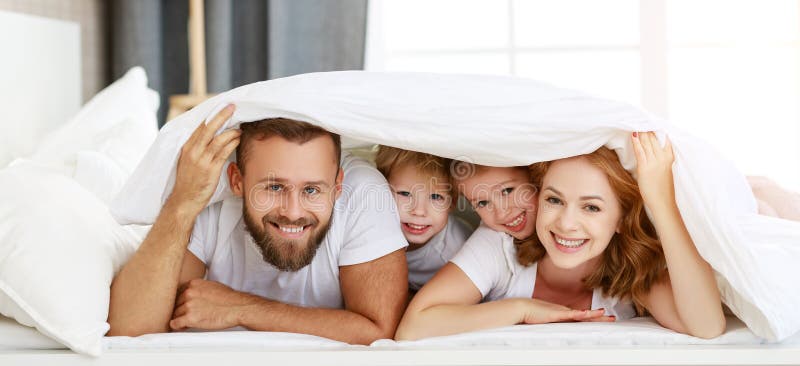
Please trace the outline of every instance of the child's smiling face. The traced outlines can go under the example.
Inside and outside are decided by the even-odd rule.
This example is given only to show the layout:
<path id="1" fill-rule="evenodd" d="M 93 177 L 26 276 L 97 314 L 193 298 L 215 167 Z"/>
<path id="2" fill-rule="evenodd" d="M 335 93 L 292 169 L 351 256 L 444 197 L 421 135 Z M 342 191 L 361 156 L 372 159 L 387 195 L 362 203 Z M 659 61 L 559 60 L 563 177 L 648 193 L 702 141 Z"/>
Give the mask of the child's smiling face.
<path id="1" fill-rule="evenodd" d="M 445 228 L 453 199 L 451 196 L 450 183 L 445 177 L 438 177 L 420 173 L 411 165 L 395 168 L 387 179 L 391 187 L 398 209 L 403 233 L 409 244 L 409 250 L 414 250 L 424 245 L 435 235 Z"/>
<path id="2" fill-rule="evenodd" d="M 530 183 L 529 174 L 527 167 L 480 167 L 473 176 L 459 180 L 459 190 L 471 204 L 475 211 L 480 217 L 483 223 L 494 230 L 507 233 L 517 239 L 525 239 L 533 235 L 535 231 L 537 189 Z"/>

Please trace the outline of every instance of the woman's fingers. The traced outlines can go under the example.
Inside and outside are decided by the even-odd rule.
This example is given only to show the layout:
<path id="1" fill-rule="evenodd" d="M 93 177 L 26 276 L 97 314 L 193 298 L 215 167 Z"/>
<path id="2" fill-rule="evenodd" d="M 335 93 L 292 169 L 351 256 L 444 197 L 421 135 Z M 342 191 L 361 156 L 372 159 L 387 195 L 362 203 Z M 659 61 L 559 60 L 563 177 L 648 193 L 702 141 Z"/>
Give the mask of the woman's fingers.
<path id="1" fill-rule="evenodd" d="M 665 135 L 665 143 L 663 147 L 660 144 L 654 132 L 634 132 L 631 138 L 635 156 L 637 160 L 637 165 L 641 165 L 653 161 L 669 160 L 670 161 L 674 160 L 674 155 L 671 142 Z"/>
<path id="2" fill-rule="evenodd" d="M 604 314 L 604 310 L 600 309 L 596 310 L 573 310 L 568 308 L 563 310 L 559 310 L 554 313 L 554 318 L 548 322 L 564 322 L 581 321 L 585 321 L 602 316 Z"/>
<path id="3" fill-rule="evenodd" d="M 647 157 L 644 151 L 644 148 L 639 138 L 640 134 L 634 132 L 631 138 L 636 160 L 637 160 L 637 166 L 647 163 Z"/>
<path id="4" fill-rule="evenodd" d="M 653 132 L 645 132 L 639 134 L 642 145 L 645 153 L 648 159 L 648 161 L 654 159 L 656 156 L 655 150 L 657 142 L 653 142 Z"/>
<path id="5" fill-rule="evenodd" d="M 583 322 L 614 322 L 616 321 L 616 317 L 612 315 L 610 316 L 606 316 L 604 315 L 602 316 L 580 320 Z"/>
<path id="6" fill-rule="evenodd" d="M 671 141 L 668 136 L 665 135 L 665 145 L 664 147 L 665 157 L 672 161 L 674 160 L 674 154 L 672 146 Z"/>
<path id="7" fill-rule="evenodd" d="M 578 311 L 579 310 L 575 310 L 579 312 L 574 318 L 571 319 L 578 321 L 583 321 L 599 317 L 604 315 L 605 312 L 604 309 L 596 309 L 594 310 L 586 310 Z"/>

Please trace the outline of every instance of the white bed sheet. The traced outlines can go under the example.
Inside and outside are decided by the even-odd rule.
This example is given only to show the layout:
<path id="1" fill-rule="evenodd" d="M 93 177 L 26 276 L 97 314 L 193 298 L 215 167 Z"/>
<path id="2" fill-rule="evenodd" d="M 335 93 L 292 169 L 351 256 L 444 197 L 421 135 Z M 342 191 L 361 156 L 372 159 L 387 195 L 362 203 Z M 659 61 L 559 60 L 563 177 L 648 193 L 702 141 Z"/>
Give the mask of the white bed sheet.
<path id="1" fill-rule="evenodd" d="M 65 346 L 41 333 L 34 328 L 25 326 L 8 317 L 0 316 L 0 353 L 4 350 L 18 350 L 22 349 L 33 350 L 65 349 Z"/>
<path id="2" fill-rule="evenodd" d="M 204 332 L 190 332 L 151 334 L 138 337 L 105 337 L 103 341 L 105 351 L 204 350 L 277 350 L 284 351 L 359 350 L 372 349 L 391 350 L 414 349 L 468 349 L 478 347 L 529 348 L 591 346 L 627 346 L 728 345 L 743 346 L 762 345 L 800 346 L 800 333 L 780 343 L 769 342 L 756 336 L 739 320 L 729 316 L 727 331 L 718 338 L 706 340 L 677 333 L 659 326 L 652 318 L 646 317 L 611 323 L 562 323 L 535 325 L 521 325 L 414 341 L 378 340 L 368 347 L 348 344 L 315 336 L 290 333 L 242 331 Z M 2 317 L 0 321 L 0 350 L 41 350 L 66 348 L 31 328 L 21 325 L 10 319 Z"/>
<path id="3" fill-rule="evenodd" d="M 800 363 L 800 333 L 780 343 L 770 343 L 756 336 L 737 319 L 729 316 L 727 332 L 717 339 L 705 340 L 675 333 L 657 325 L 652 318 L 640 318 L 614 323 L 568 323 L 516 326 L 416 341 L 378 340 L 370 346 L 357 346 L 313 336 L 287 333 L 240 331 L 214 332 L 188 332 L 144 335 L 140 337 L 107 337 L 103 340 L 105 351 L 98 359 L 76 354 L 30 328 L 20 325 L 9 319 L 0 319 L 0 364 L 120 365 L 167 364 L 221 365 L 238 363 L 267 362 L 271 364 L 424 365 L 581 364 L 607 365 L 612 364 L 694 364 L 783 365 Z"/>
<path id="4" fill-rule="evenodd" d="M 800 334 L 779 343 L 771 343 L 754 335 L 741 321 L 729 316 L 727 332 L 716 339 L 706 340 L 677 333 L 660 326 L 650 317 L 610 323 L 562 323 L 535 325 L 521 325 L 414 341 L 377 340 L 369 349 L 458 349 L 480 347 L 507 347 L 512 348 L 594 346 L 654 346 L 677 345 L 760 345 L 765 344 L 800 345 Z M 105 337 L 104 342 L 105 351 L 142 349 L 151 350 L 176 349 L 230 349 L 253 350 L 351 350 L 367 348 L 313 336 L 287 333 L 239 331 L 221 332 L 190 332 L 146 335 L 139 337 Z"/>

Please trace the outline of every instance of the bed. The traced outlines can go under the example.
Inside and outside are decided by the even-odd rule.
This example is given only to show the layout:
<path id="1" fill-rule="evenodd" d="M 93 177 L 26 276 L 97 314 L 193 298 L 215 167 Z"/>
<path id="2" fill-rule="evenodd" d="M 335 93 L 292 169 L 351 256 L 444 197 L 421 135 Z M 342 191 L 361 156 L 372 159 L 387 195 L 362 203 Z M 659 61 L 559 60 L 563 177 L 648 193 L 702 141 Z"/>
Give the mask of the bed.
<path id="1" fill-rule="evenodd" d="M 675 333 L 661 327 L 650 318 L 639 318 L 612 324 L 590 323 L 566 323 L 509 327 L 418 341 L 396 342 L 392 340 L 379 340 L 368 346 L 356 346 L 312 336 L 296 334 L 240 331 L 155 334 L 138 337 L 102 337 L 94 354 L 70 342 L 52 318 L 39 318 L 42 312 L 68 307 L 43 295 L 34 306 L 7 312 L 0 319 L 0 364 L 138 365 L 150 362 L 167 363 L 222 364 L 264 362 L 280 364 L 423 365 L 610 364 L 711 365 L 784 365 L 800 363 L 800 333 L 779 343 L 767 341 L 755 335 L 738 319 L 729 316 L 726 334 L 713 340 L 703 340 Z M 3 120 L 4 130 L 14 131 L 11 125 L 25 121 L 39 128 L 30 140 L 41 146 L 23 146 L 18 150 L 4 150 L 10 160 L 22 158 L 50 168 L 58 164 L 60 175 L 78 183 L 79 187 L 97 198 L 98 205 L 108 203 L 155 137 L 154 113 L 151 94 L 146 93 L 146 80 L 141 70 L 133 72 L 140 93 L 134 95 L 130 85 L 103 92 L 74 117 L 77 106 L 63 108 L 58 115 L 42 115 L 53 109 L 29 108 L 14 121 Z M 0 12 L 2 20 L 11 19 L 15 22 L 0 21 L 0 34 L 20 31 L 20 27 L 29 27 L 45 34 L 21 45 L 22 50 L 8 50 L 15 55 L 34 48 L 51 53 L 39 57 L 68 59 L 54 75 L 68 75 L 55 81 L 37 77 L 40 65 L 18 65 L 14 68 L 0 68 L 4 74 L 13 70 L 15 83 L 0 83 L 0 95 L 16 93 L 25 101 L 41 101 L 43 89 L 55 94 L 47 98 L 69 100 L 80 93 L 78 54 L 50 46 L 50 41 L 77 47 L 78 33 L 74 24 Z M 104 323 L 103 305 L 107 311 L 107 292 L 96 291 L 88 296 L 74 293 L 74 289 L 67 288 L 61 299 L 77 306 L 58 316 L 67 317 L 83 312 L 78 305 L 95 305 L 93 322 Z M 140 114 L 131 112 L 126 119 L 115 122 L 114 128 L 98 127 L 99 123 L 112 124 L 104 118 L 96 118 L 89 123 L 84 120 L 121 110 L 137 99 L 142 99 Z M 135 242 L 143 237 L 147 227 L 134 227 L 127 231 L 126 244 L 114 248 L 125 258 L 135 249 Z M 0 269 L 0 290 L 6 291 L 6 298 L 0 297 L 0 310 L 17 299 L 10 295 L 10 282 L 2 270 L 13 271 L 11 265 Z M 56 125 L 41 125 L 42 121 L 60 121 L 93 138 L 79 141 L 76 131 L 57 131 L 56 136 L 47 135 L 48 130 L 58 130 Z M 110 277 L 89 279 L 107 291 Z M 37 273 L 36 264 L 19 271 L 24 275 Z M 114 262 L 105 271 L 117 270 L 121 264 Z M 19 90 L 32 90 L 30 95 L 22 95 Z M 0 250 L 6 244 L 0 235 Z M 102 327 L 93 331 L 105 334 Z M 3 29 L 13 24 L 14 30 Z M 85 146 L 77 152 L 75 146 Z M 32 309 L 40 313 L 30 315 Z M 21 316 L 27 310 L 29 317 Z"/>
<path id="2" fill-rule="evenodd" d="M 30 328 L 22 326 L 9 319 L 0 319 L 0 334 L 16 340 L 0 347 L 0 364 L 17 364 L 110 365 L 141 364 L 148 361 L 211 364 L 246 362 L 262 360 L 278 363 L 331 365 L 335 364 L 366 365 L 501 365 L 523 364 L 540 365 L 554 364 L 631 365 L 635 364 L 688 365 L 728 364 L 745 365 L 791 365 L 800 362 L 800 337 L 795 337 L 778 344 L 770 344 L 755 336 L 737 319 L 730 317 L 727 332 L 715 340 L 702 340 L 677 334 L 660 327 L 650 318 L 639 318 L 615 324 L 553 324 L 510 327 L 412 342 L 398 342 L 380 339 L 370 346 L 354 346 L 317 337 L 296 334 L 240 331 L 220 332 L 193 332 L 149 335 L 140 337 L 107 337 L 103 340 L 105 352 L 97 359 L 74 353 Z"/>

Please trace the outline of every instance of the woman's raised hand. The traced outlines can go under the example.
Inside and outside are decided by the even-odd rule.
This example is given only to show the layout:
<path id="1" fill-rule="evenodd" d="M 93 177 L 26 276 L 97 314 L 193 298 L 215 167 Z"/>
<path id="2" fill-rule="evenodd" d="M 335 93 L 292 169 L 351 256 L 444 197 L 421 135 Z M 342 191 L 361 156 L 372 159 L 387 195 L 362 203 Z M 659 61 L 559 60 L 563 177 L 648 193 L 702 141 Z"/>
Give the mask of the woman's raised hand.
<path id="1" fill-rule="evenodd" d="M 631 137 L 637 163 L 636 169 L 639 188 L 644 201 L 649 206 L 656 202 L 675 202 L 674 195 L 674 184 L 672 172 L 672 167 L 674 160 L 673 150 L 669 139 L 666 139 L 664 146 L 662 147 L 653 132 L 648 132 L 640 133 L 634 132 Z"/>

